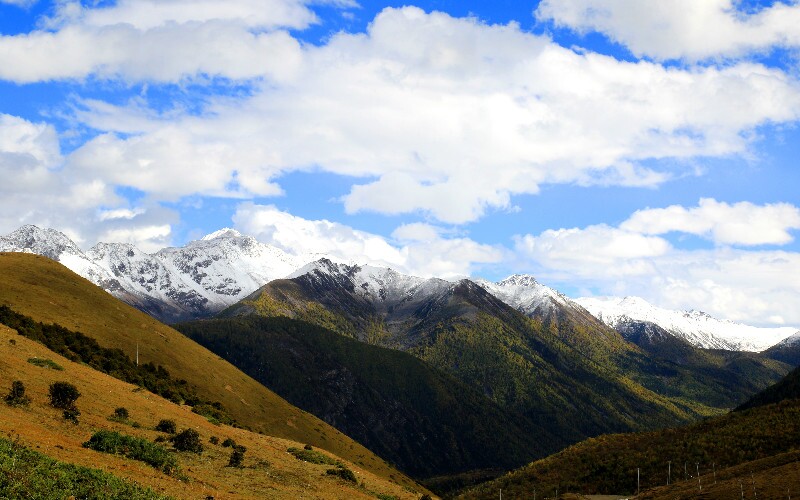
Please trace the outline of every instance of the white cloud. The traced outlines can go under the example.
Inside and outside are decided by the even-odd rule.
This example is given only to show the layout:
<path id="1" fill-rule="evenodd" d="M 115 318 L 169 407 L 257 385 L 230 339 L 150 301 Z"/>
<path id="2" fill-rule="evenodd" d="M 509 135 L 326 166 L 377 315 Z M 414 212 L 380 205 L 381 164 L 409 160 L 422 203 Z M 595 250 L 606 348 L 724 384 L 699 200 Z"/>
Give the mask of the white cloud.
<path id="1" fill-rule="evenodd" d="M 99 179 L 76 179 L 64 167 L 57 136 L 53 126 L 28 121 L 19 117 L 0 114 L 0 180 L 0 197 L 2 204 L 0 215 L 0 233 L 8 233 L 27 223 L 56 228 L 76 238 L 78 244 L 93 244 L 99 240 L 119 237 L 148 249 L 159 248 L 169 241 L 169 224 L 176 219 L 174 212 L 155 206 L 140 207 L 132 209 L 125 206 L 126 202 L 118 197 L 111 186 Z M 158 235 L 148 228 L 160 225 Z"/>
<path id="2" fill-rule="evenodd" d="M 179 0 L 137 1 L 125 0 L 111 7 L 88 8 L 75 1 L 60 2 L 54 17 L 45 22 L 47 28 L 24 34 L 0 36 L 0 78 L 20 83 L 66 79 L 83 79 L 90 76 L 134 82 L 141 81 L 175 82 L 202 75 L 218 76 L 234 79 L 264 78 L 281 80 L 290 75 L 298 61 L 300 50 L 299 43 L 284 31 L 276 31 L 278 27 L 303 28 L 316 21 L 314 14 L 300 0 L 234 0 L 223 2 L 203 0 Z"/>
<path id="3" fill-rule="evenodd" d="M 0 3 L 8 4 L 16 6 L 23 8 L 26 8 L 31 6 L 38 2 L 38 0 L 0 0 Z"/>
<path id="4" fill-rule="evenodd" d="M 629 48 L 634 54 L 659 59 L 679 59 L 700 60 L 713 57 L 735 57 L 754 52 L 768 52 L 774 47 L 800 47 L 800 6 L 795 2 L 777 2 L 756 12 L 750 13 L 737 10 L 741 2 L 730 0 L 673 0 L 666 2 L 644 2 L 637 0 L 543 0 L 535 11 L 539 20 L 551 19 L 558 25 L 567 26 L 582 32 L 599 31 Z"/>
<path id="5" fill-rule="evenodd" d="M 758 205 L 739 203 L 730 205 L 703 199 L 699 206 L 688 209 L 677 206 L 639 211 L 618 227 L 599 225 L 571 229 L 549 230 L 537 235 L 525 235 L 517 238 L 515 250 L 524 267 L 536 269 L 539 276 L 548 281 L 596 291 L 602 295 L 637 295 L 664 307 L 684 309 L 701 309 L 719 317 L 759 324 L 780 324 L 784 322 L 800 326 L 800 311 L 794 306 L 800 290 L 800 254 L 788 251 L 734 249 L 722 246 L 709 250 L 682 249 L 655 235 L 675 231 L 714 236 L 720 241 L 749 244 L 774 239 L 785 227 L 762 230 L 751 227 L 756 236 L 749 235 L 733 222 L 728 227 L 725 217 L 741 217 L 753 224 L 772 224 L 786 213 L 794 215 L 796 208 L 786 204 Z"/>
<path id="6" fill-rule="evenodd" d="M 785 244 L 794 240 L 789 230 L 800 229 L 800 209 L 790 204 L 784 203 L 769 204 L 760 206 L 747 202 L 729 204 L 710 199 L 701 199 L 697 207 L 687 208 L 677 205 L 661 209 L 649 209 L 637 211 L 619 227 L 626 230 L 652 235 L 669 233 L 674 231 L 707 237 L 719 244 L 748 245 Z"/>
<path id="7" fill-rule="evenodd" d="M 90 126 L 112 131 L 84 145 L 70 159 L 73 170 L 148 192 L 157 200 L 196 194 L 244 196 L 280 194 L 279 177 L 287 172 L 310 169 L 363 178 L 342 199 L 347 212 L 372 211 L 392 215 L 420 211 L 448 224 L 478 220 L 487 210 L 510 208 L 512 195 L 537 193 L 543 183 L 653 186 L 691 169 L 687 162 L 696 157 L 747 154 L 752 130 L 763 124 L 796 121 L 800 115 L 800 86 L 786 73 L 757 64 L 742 63 L 720 68 L 679 69 L 646 62 L 630 63 L 592 53 L 578 53 L 561 47 L 546 38 L 525 33 L 515 25 L 486 25 L 472 18 L 460 19 L 410 8 L 383 10 L 364 34 L 337 34 L 324 46 L 298 48 L 296 64 L 283 80 L 263 85 L 250 98 L 212 100 L 201 117 L 178 114 L 150 118 L 136 101 L 130 110 L 90 101 L 78 116 Z M 644 160 L 662 160 L 658 171 L 643 166 Z"/>
<path id="8" fill-rule="evenodd" d="M 326 220 L 308 220 L 279 210 L 273 206 L 256 205 L 248 202 L 239 206 L 233 219 L 237 229 L 262 241 L 279 247 L 291 254 L 313 260 L 321 255 L 330 256 L 344 261 L 392 267 L 399 271 L 419 276 L 435 276 L 444 277 L 469 275 L 481 265 L 499 262 L 504 256 L 504 250 L 492 246 L 480 244 L 466 238 L 442 238 L 438 229 L 422 224 L 403 225 L 392 234 L 400 241 L 393 242 L 381 236 L 354 229 L 346 225 Z"/>
<path id="9" fill-rule="evenodd" d="M 116 228 L 111 228 L 101 233 L 98 237 L 99 241 L 119 243 L 129 243 L 133 244 L 142 251 L 153 253 L 163 248 L 169 244 L 171 236 L 171 226 L 168 224 L 158 224 L 154 225 L 145 225 L 136 227 Z"/>

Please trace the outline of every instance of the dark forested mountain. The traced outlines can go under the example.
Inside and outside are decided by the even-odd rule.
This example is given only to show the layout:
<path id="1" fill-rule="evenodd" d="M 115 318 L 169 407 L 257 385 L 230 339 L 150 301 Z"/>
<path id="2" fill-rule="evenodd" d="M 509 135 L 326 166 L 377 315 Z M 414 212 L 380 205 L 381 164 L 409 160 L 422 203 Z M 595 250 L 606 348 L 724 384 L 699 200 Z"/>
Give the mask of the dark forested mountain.
<path id="1" fill-rule="evenodd" d="M 639 340 L 641 347 L 558 294 L 541 293 L 541 287 L 526 295 L 522 277 L 514 282 L 516 297 L 529 299 L 528 305 L 538 300 L 538 308 L 510 307 L 511 300 L 484 283 L 413 278 L 382 268 L 349 266 L 321 260 L 294 273 L 290 278 L 273 281 L 220 314 L 224 317 L 257 316 L 298 318 L 360 341 L 406 351 L 465 382 L 503 407 L 523 414 L 534 421 L 547 420 L 549 431 L 572 442 L 600 433 L 637 430 L 681 423 L 733 407 L 787 373 L 788 366 L 751 354 L 705 352 L 662 331 L 663 341 L 643 342 L 648 335 L 631 333 L 631 340 Z"/>
<path id="2" fill-rule="evenodd" d="M 800 400 L 788 400 L 780 403 L 715 417 L 686 426 L 651 432 L 610 435 L 586 440 L 559 453 L 537 461 L 495 480 L 466 491 L 458 497 L 464 499 L 496 499 L 501 489 L 505 498 L 527 498 L 535 488 L 539 497 L 553 497 L 556 490 L 596 494 L 635 495 L 638 469 L 642 494 L 636 498 L 739 498 L 741 480 L 748 498 L 753 498 L 754 487 L 758 498 L 785 498 L 789 486 L 796 492 L 800 473 L 797 464 L 800 454 L 796 451 L 800 443 Z"/>
<path id="3" fill-rule="evenodd" d="M 294 404 L 325 420 L 408 473 L 421 477 L 455 474 L 478 469 L 509 469 L 553 452 L 567 444 L 566 439 L 552 434 L 545 423 L 533 421 L 513 411 L 502 408 L 468 385 L 406 353 L 366 344 L 302 321 L 286 318 L 251 317 L 208 320 L 176 325 L 184 334 L 223 357 Z"/>
<path id="4" fill-rule="evenodd" d="M 780 498 L 796 490 L 800 475 L 798 466 L 800 439 L 800 368 L 796 368 L 777 383 L 760 392 L 733 412 L 685 426 L 651 432 L 611 435 L 587 440 L 549 457 L 537 461 L 497 479 L 462 492 L 459 499 L 495 499 L 501 489 L 507 497 L 527 496 L 535 487 L 543 497 L 556 491 L 576 491 L 585 494 L 631 494 L 635 492 L 637 471 L 641 482 L 642 498 L 685 498 L 699 495 L 702 489 L 703 498 L 736 498 L 743 490 L 742 484 L 748 484 L 748 499 L 751 492 L 759 498 Z"/>
<path id="5" fill-rule="evenodd" d="M 800 367 L 793 370 L 778 382 L 755 395 L 743 404 L 737 408 L 737 411 L 745 410 L 751 408 L 777 403 L 785 400 L 800 399 Z"/>
<path id="6" fill-rule="evenodd" d="M 787 363 L 792 366 L 800 366 L 800 331 L 764 351 L 763 354 L 773 359 Z"/>

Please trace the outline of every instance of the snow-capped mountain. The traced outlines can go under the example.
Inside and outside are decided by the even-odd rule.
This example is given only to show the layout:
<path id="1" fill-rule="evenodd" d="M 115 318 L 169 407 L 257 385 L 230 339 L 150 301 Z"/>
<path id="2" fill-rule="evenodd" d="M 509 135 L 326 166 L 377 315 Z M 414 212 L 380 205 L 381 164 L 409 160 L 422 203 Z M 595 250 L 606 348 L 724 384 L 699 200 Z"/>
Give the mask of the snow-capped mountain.
<path id="1" fill-rule="evenodd" d="M 726 320 L 720 320 L 700 311 L 676 311 L 657 307 L 638 297 L 587 297 L 574 300 L 609 326 L 616 328 L 622 323 L 637 322 L 650 322 L 698 347 L 759 352 L 772 346 L 796 332 L 796 328 L 787 327 L 771 328 L 754 327 Z"/>
<path id="2" fill-rule="evenodd" d="M 8 235 L 0 238 L 0 251 L 14 251 L 40 254 L 57 261 L 121 299 L 167 322 L 211 315 L 245 297 L 270 280 L 287 275 L 302 264 L 298 259 L 272 246 L 260 243 L 231 229 L 218 231 L 180 248 L 167 248 L 150 255 L 129 244 L 117 243 L 99 243 L 84 253 L 64 234 L 51 229 L 41 229 L 35 226 L 24 226 Z"/>
<path id="3" fill-rule="evenodd" d="M 546 315 L 561 307 L 574 307 L 575 303 L 561 293 L 538 282 L 532 275 L 515 274 L 497 282 L 491 282 L 480 279 L 474 281 L 499 299 L 523 313 L 530 316 L 535 314 Z"/>
<path id="4" fill-rule="evenodd" d="M 402 274 L 390 268 L 365 265 L 364 266 L 334 262 L 327 258 L 323 258 L 305 265 L 286 277 L 292 279 L 303 277 L 313 282 L 322 282 L 328 280 L 337 280 L 339 285 L 361 297 L 371 303 L 377 308 L 393 307 L 398 304 L 439 293 L 453 286 L 451 282 L 442 279 L 432 278 L 427 279 Z"/>
<path id="5" fill-rule="evenodd" d="M 54 259 L 124 301 L 166 322 L 210 316 L 246 297 L 274 279 L 286 277 L 306 279 L 310 285 L 338 280 L 338 287 L 327 288 L 348 290 L 371 305 L 377 313 L 396 312 L 406 314 L 454 288 L 459 283 L 436 278 L 422 278 L 405 275 L 389 268 L 338 262 L 325 257 L 305 265 L 307 256 L 295 256 L 231 229 L 223 229 L 182 247 L 163 249 L 150 255 L 127 243 L 99 243 L 85 253 L 62 232 L 28 225 L 0 238 L 0 250 L 34 253 Z M 594 322 L 596 318 L 612 328 L 631 322 L 650 322 L 698 347 L 761 351 L 796 333 L 796 328 L 759 328 L 713 318 L 704 313 L 695 311 L 673 311 L 656 307 L 639 298 L 585 298 L 572 300 L 555 290 L 539 283 L 532 276 L 517 274 L 495 283 L 479 279 L 472 281 L 498 299 L 526 315 L 557 322 L 566 315 L 584 324 Z"/>

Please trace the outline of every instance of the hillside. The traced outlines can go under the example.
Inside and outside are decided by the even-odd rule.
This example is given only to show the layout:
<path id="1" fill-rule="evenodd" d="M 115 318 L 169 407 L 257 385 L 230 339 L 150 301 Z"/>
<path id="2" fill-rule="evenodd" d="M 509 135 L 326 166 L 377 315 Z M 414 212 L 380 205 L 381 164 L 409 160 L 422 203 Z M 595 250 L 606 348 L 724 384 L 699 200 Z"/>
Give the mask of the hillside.
<path id="1" fill-rule="evenodd" d="M 543 422 L 550 434 L 561 437 L 565 442 L 575 442 L 586 437 L 608 432 L 650 428 L 686 422 L 696 415 L 692 409 L 679 405 L 639 385 L 607 362 L 609 353 L 616 349 L 632 349 L 614 330 L 603 327 L 611 339 L 601 348 L 581 329 L 552 329 L 523 315 L 469 279 L 453 283 L 437 280 L 410 279 L 387 269 L 340 265 L 322 260 L 299 271 L 294 278 L 271 282 L 238 304 L 221 312 L 222 317 L 257 315 L 272 317 L 284 316 L 314 323 L 348 337 L 408 352 L 476 389 L 504 408 L 521 413 L 534 421 Z M 588 341 L 583 343 L 574 340 L 579 333 Z"/>
<path id="2" fill-rule="evenodd" d="M 360 465 L 348 461 L 343 465 L 355 473 L 358 485 L 326 473 L 331 466 L 317 465 L 297 459 L 286 451 L 291 447 L 303 448 L 304 443 L 255 433 L 223 425 L 215 425 L 205 418 L 138 387 L 118 380 L 60 356 L 0 324 L 0 390 L 5 397 L 13 380 L 23 381 L 30 405 L 16 407 L 0 402 L 0 435 L 9 438 L 0 443 L 0 467 L 5 467 L 5 456 L 18 462 L 1 482 L 0 488 L 24 488 L 24 494 L 37 498 L 64 498 L 89 484 L 101 473 L 83 469 L 68 469 L 74 465 L 108 473 L 173 498 L 215 498 L 220 499 L 269 498 L 374 498 L 378 494 L 416 500 L 421 494 L 370 472 Z M 178 431 L 189 428 L 197 431 L 204 449 L 200 455 L 190 452 L 168 452 L 177 461 L 178 471 L 172 474 L 165 473 L 141 461 L 92 450 L 82 446 L 98 430 L 114 431 L 152 442 L 166 435 L 153 429 L 161 419 L 174 420 Z M 48 389 L 51 383 L 62 381 L 74 384 L 81 393 L 75 404 L 80 412 L 78 425 L 66 421 L 58 410 L 49 405 Z M 130 487 L 120 488 L 113 477 L 100 476 L 101 481 L 90 498 L 151 498 L 151 496 L 133 496 Z M 232 449 L 220 445 L 228 438 L 245 447 L 243 467 L 227 467 Z M 24 477 L 17 475 L 34 460 L 49 469 L 44 477 L 34 469 Z M 41 462 L 41 457 L 32 457 L 27 448 L 69 465 L 61 466 Z M 129 411 L 129 419 L 113 421 L 108 418 L 121 406 Z M 51 369 L 44 363 L 33 364 L 30 360 L 49 361 L 60 369 Z M 65 488 L 63 497 L 53 490 L 58 483 Z M 122 492 L 113 496 L 107 488 Z M 211 437 L 217 438 L 218 444 L 211 443 Z"/>
<path id="3" fill-rule="evenodd" d="M 570 491 L 585 494 L 635 494 L 637 467 L 640 471 L 642 498 L 674 498 L 678 495 L 706 498 L 738 498 L 730 493 L 739 491 L 739 480 L 743 481 L 749 499 L 752 491 L 751 472 L 758 475 L 756 485 L 759 498 L 782 498 L 789 486 L 797 496 L 800 471 L 797 462 L 800 443 L 800 400 L 787 400 L 780 403 L 712 418 L 683 427 L 652 432 L 603 436 L 587 440 L 549 457 L 537 461 L 507 475 L 462 493 L 460 499 L 495 499 L 502 488 L 504 497 L 520 499 L 535 489 L 542 497 L 553 494 L 557 488 L 562 492 Z M 666 487 L 670 466 L 672 486 Z M 698 496 L 700 486 L 706 496 Z M 770 496 L 766 491 L 779 492 Z M 698 486 L 697 470 L 701 475 Z"/>
<path id="4" fill-rule="evenodd" d="M 104 291 L 50 259 L 28 254 L 0 253 L 0 275 L 4 276 L 0 290 L 0 303 L 42 322 L 59 324 L 67 328 L 85 333 L 105 347 L 120 349 L 133 359 L 138 345 L 140 362 L 161 365 L 177 378 L 185 379 L 207 400 L 220 402 L 240 425 L 273 436 L 308 443 L 334 453 L 384 477 L 392 475 L 412 488 L 414 483 L 391 467 L 370 451 L 319 419 L 296 408 L 216 355 L 147 315 L 115 299 Z"/>
<path id="5" fill-rule="evenodd" d="M 527 419 L 516 413 L 503 410 L 480 393 L 446 373 L 435 369 L 407 353 L 365 344 L 311 324 L 287 318 L 247 318 L 206 320 L 175 325 L 179 330 L 200 344 L 219 354 L 292 403 L 314 414 L 346 433 L 411 475 L 425 478 L 485 469 L 507 470 L 560 449 L 567 444 L 564 439 L 550 434 L 541 424 Z"/>

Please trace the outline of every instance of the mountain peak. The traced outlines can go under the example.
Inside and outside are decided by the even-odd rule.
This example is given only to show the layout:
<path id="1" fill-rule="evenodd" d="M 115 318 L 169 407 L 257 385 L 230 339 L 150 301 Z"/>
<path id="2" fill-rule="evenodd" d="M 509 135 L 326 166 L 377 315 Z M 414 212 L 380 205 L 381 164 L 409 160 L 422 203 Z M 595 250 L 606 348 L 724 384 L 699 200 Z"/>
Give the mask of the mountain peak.
<path id="1" fill-rule="evenodd" d="M 205 236 L 200 240 L 207 241 L 219 238 L 235 238 L 244 236 L 240 232 L 232 228 L 223 228 Z"/>
<path id="2" fill-rule="evenodd" d="M 45 256 L 54 260 L 59 260 L 60 256 L 66 252 L 70 254 L 77 255 L 81 254 L 79 247 L 68 237 L 63 233 L 54 229 L 47 228 L 43 228 L 33 225 L 25 225 L 9 234 L 0 238 L 0 251 L 25 251 Z"/>
<path id="3" fill-rule="evenodd" d="M 524 274 L 514 274 L 496 283 L 499 286 L 514 286 L 533 287 L 540 286 L 540 284 L 532 275 Z"/>

